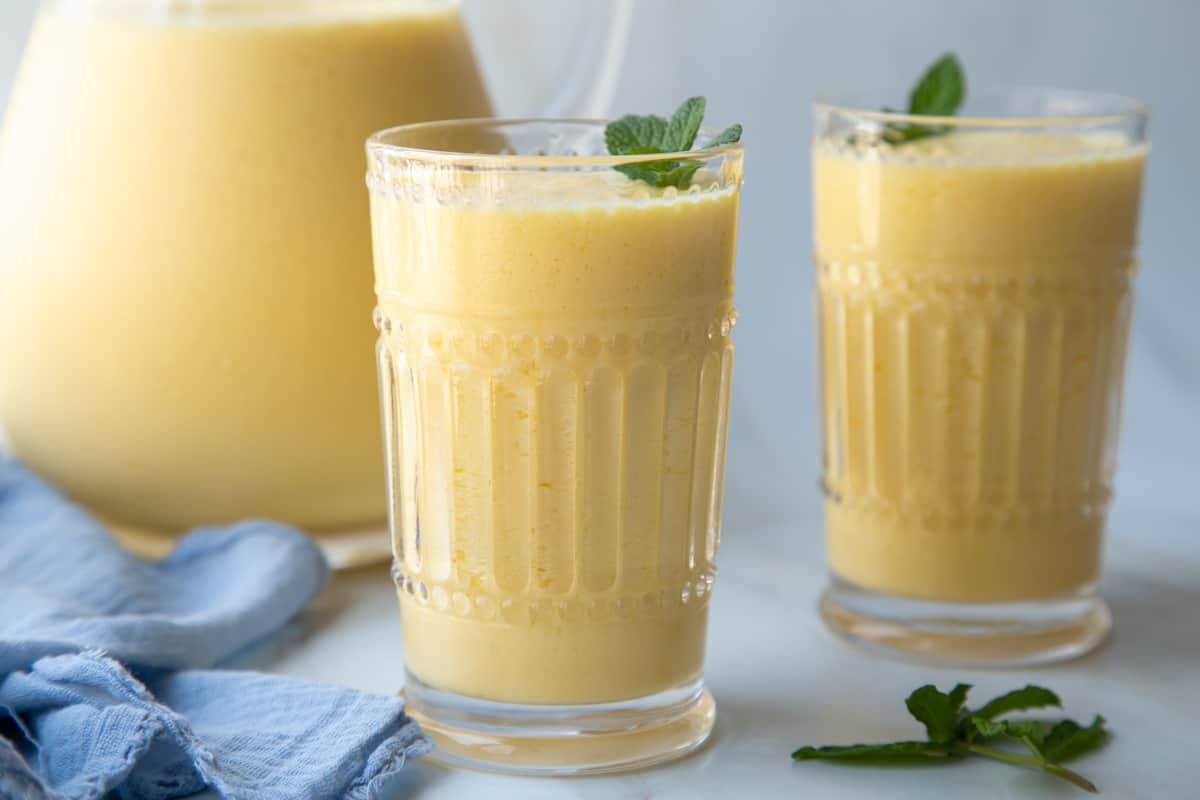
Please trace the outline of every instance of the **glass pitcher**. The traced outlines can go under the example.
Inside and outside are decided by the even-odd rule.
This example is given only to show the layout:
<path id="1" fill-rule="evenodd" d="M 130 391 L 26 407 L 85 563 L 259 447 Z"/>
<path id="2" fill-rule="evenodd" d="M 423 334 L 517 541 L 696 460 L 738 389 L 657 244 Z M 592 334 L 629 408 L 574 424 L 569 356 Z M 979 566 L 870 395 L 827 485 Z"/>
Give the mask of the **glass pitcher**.
<path id="1" fill-rule="evenodd" d="M 0 422 L 18 456 L 61 488 L 117 524 L 159 533 L 250 516 L 276 518 L 319 533 L 383 525 L 385 500 L 375 376 L 371 244 L 362 168 L 362 142 L 374 130 L 406 122 L 490 115 L 491 109 L 457 0 L 47 0 L 33 29 L 0 138 Z M 611 94 L 629 15 L 628 0 L 612 4 L 587 4 L 588 32 L 546 113 L 600 115 Z"/>

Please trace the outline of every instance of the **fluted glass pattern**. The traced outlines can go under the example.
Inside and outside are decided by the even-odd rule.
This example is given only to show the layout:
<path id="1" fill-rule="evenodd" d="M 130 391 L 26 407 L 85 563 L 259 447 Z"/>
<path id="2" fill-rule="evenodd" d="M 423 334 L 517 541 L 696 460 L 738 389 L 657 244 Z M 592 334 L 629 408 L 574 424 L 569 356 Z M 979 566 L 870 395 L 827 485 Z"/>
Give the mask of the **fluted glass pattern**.
<path id="1" fill-rule="evenodd" d="M 714 307 L 710 316 L 638 320 L 598 334 L 533 336 L 505 331 L 498 323 L 413 310 L 377 312 L 379 366 L 398 581 L 403 591 L 424 606 L 482 620 L 527 620 L 539 614 L 604 618 L 634 606 L 660 611 L 707 602 L 720 530 L 721 492 L 733 349 L 729 339 L 733 311 Z"/>
<path id="2" fill-rule="evenodd" d="M 823 482 L 828 514 L 841 537 L 830 545 L 836 568 L 867 585 L 898 586 L 916 596 L 945 569 L 959 569 L 967 579 L 974 570 L 1019 571 L 1052 591 L 1065 580 L 1080 586 L 1094 579 L 1099 565 L 1100 529 L 1112 491 L 1125 351 L 1130 315 L 1132 262 L 1116 263 L 1073 281 L 1018 277 L 894 277 L 874 265 L 820 262 L 817 283 L 823 403 Z M 900 529 L 912 548 L 938 548 L 907 575 L 888 575 L 878 568 L 861 569 L 854 549 L 877 546 L 872 533 Z M 1073 560 L 1044 558 L 1048 543 L 1070 538 Z"/>

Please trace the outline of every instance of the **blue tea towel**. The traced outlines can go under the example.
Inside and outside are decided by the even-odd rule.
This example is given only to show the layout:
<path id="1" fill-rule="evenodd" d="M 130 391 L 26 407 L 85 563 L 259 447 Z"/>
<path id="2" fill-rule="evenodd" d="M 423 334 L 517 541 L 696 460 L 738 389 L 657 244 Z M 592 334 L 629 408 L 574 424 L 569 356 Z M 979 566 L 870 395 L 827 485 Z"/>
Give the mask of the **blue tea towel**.
<path id="1" fill-rule="evenodd" d="M 0 458 L 0 800 L 71 800 L 112 796 L 127 800 L 153 800 L 185 796 L 208 788 L 231 800 L 385 798 L 406 760 L 425 753 L 429 745 L 398 699 L 251 672 L 214 669 L 247 646 L 278 630 L 315 595 L 328 576 L 328 567 L 315 545 L 287 526 L 259 521 L 193 531 L 161 562 L 144 561 L 122 550 L 102 525 L 12 460 Z"/>

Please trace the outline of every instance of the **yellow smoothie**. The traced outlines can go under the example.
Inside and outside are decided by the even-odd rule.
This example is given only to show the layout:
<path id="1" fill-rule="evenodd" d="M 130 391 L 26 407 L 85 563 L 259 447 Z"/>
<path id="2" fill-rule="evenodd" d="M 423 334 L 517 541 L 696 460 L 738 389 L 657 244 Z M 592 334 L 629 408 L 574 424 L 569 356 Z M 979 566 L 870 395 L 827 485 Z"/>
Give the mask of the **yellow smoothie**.
<path id="1" fill-rule="evenodd" d="M 396 497 L 393 513 L 405 655 L 410 671 L 426 685 L 474 697 L 514 703 L 575 704 L 638 698 L 699 678 L 718 535 L 732 352 L 730 337 L 738 187 L 680 193 L 648 189 L 614 172 L 485 176 L 504 182 L 502 207 L 398 196 L 379 185 L 373 193 L 381 370 Z"/>
<path id="2" fill-rule="evenodd" d="M 1103 523 L 1111 491 L 1144 150 L 1117 134 L 994 132 L 955 132 L 893 148 L 861 148 L 819 140 L 813 148 L 815 227 L 822 365 L 827 547 L 835 574 L 860 587 L 913 598 L 977 602 L 1048 598 L 1076 591 L 1098 578 Z"/>
<path id="3" fill-rule="evenodd" d="M 369 220 L 362 189 L 362 141 L 373 131 L 398 122 L 486 115 L 489 107 L 456 6 L 366 1 L 345 3 L 213 3 L 212 13 L 154 14 L 130 2 L 87 13 L 51 4 L 36 24 L 6 118 L 0 155 L 0 420 L 20 457 L 67 492 L 121 522 L 164 530 L 254 515 L 320 528 L 381 521 L 386 509 L 374 369 Z"/>

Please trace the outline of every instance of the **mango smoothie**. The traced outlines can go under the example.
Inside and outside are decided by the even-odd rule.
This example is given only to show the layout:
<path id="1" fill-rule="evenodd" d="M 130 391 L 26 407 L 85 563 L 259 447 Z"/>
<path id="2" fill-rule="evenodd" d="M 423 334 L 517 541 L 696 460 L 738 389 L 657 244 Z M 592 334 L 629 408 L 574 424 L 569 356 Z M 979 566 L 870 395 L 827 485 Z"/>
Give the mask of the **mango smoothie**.
<path id="1" fill-rule="evenodd" d="M 362 140 L 372 131 L 399 121 L 486 115 L 490 109 L 456 5 L 418 1 L 190 3 L 95 2 L 48 3 L 34 30 L 7 116 L 0 152 L 0 419 L 20 457 L 67 492 L 120 522 L 164 531 L 255 514 L 315 528 L 382 522 L 386 507 L 372 346 L 370 232 L 362 185 Z"/>
<path id="2" fill-rule="evenodd" d="M 709 599 L 719 532 L 730 375 L 734 251 L 740 179 L 685 191 L 650 189 L 615 172 L 459 174 L 441 197 L 398 191 L 378 164 L 372 171 L 372 216 L 375 228 L 380 370 L 393 493 L 392 508 L 405 656 L 412 677 L 439 690 L 505 703 L 578 705 L 643 697 L 699 680 Z M 504 202 L 467 200 L 478 193 Z"/>
<path id="3" fill-rule="evenodd" d="M 824 416 L 824 481 L 828 555 L 834 574 L 858 587 L 907 598 L 960 602 L 999 602 L 1067 596 L 1098 579 L 1103 522 L 1111 493 L 1140 191 L 1146 149 L 1119 133 L 1023 132 L 957 131 L 896 147 L 861 148 L 837 140 L 817 141 L 813 153 L 816 252 Z"/>

